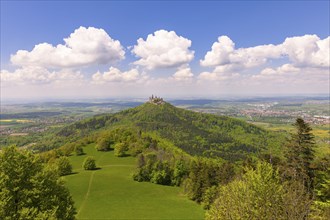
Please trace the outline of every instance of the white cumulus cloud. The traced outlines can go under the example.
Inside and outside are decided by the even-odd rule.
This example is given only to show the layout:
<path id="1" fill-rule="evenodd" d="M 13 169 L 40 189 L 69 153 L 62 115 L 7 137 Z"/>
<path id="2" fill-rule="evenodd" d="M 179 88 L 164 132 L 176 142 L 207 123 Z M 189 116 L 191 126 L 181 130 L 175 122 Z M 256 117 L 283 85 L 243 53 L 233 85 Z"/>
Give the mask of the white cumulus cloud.
<path id="1" fill-rule="evenodd" d="M 278 77 L 297 77 L 296 73 L 297 74 L 301 73 L 301 69 L 293 66 L 292 64 L 285 64 L 276 68 L 266 68 L 261 71 L 260 74 L 254 75 L 251 76 L 252 79 L 272 79 Z"/>
<path id="2" fill-rule="evenodd" d="M 47 84 L 55 82 L 63 82 L 72 81 L 76 82 L 83 79 L 83 75 L 79 72 L 74 72 L 70 70 L 62 70 L 58 72 L 54 71 L 50 71 L 45 68 L 36 66 L 29 66 L 27 67 L 19 68 L 12 72 L 5 70 L 1 70 L 0 74 L 1 82 L 5 83 L 20 84 Z"/>
<path id="3" fill-rule="evenodd" d="M 282 48 L 271 44 L 267 45 L 260 45 L 255 47 L 235 49 L 235 45 L 233 41 L 229 37 L 225 36 L 220 36 L 217 41 L 212 46 L 211 51 L 208 51 L 203 60 L 199 60 L 202 66 L 215 67 L 215 66 L 222 67 L 224 71 L 227 70 L 234 70 L 238 69 L 255 67 L 266 63 L 268 59 L 280 58 Z"/>
<path id="4" fill-rule="evenodd" d="M 316 35 L 305 35 L 303 36 L 287 38 L 282 45 L 286 54 L 292 62 L 294 64 L 298 66 L 309 67 L 330 67 L 330 36 L 322 40 Z"/>
<path id="5" fill-rule="evenodd" d="M 213 67 L 213 70 L 200 73 L 198 79 L 203 80 L 234 81 L 241 80 L 243 84 L 260 84 L 266 81 L 282 83 L 287 81 L 294 82 L 298 81 L 297 77 L 299 76 L 301 81 L 307 82 L 312 77 L 319 79 L 323 79 L 326 72 L 329 76 L 330 48 L 330 37 L 321 40 L 317 35 L 306 35 L 286 38 L 283 43 L 276 45 L 271 44 L 245 48 L 240 48 L 236 49 L 233 41 L 228 36 L 220 36 L 217 42 L 213 43 L 211 50 L 206 53 L 204 59 L 200 60 L 200 66 Z M 277 61 L 281 64 L 284 60 L 288 63 L 275 66 Z M 237 73 L 240 73 L 240 79 L 238 79 Z"/>
<path id="6" fill-rule="evenodd" d="M 230 63 L 230 59 L 229 57 L 235 49 L 235 45 L 234 43 L 229 37 L 225 36 L 221 36 L 218 38 L 218 42 L 215 42 L 212 46 L 211 51 L 208 51 L 206 55 L 205 56 L 204 60 L 201 60 L 200 62 L 202 66 L 208 66 L 225 65 Z"/>
<path id="7" fill-rule="evenodd" d="M 306 35 L 302 36 L 286 38 L 282 44 L 275 45 L 271 44 L 252 47 L 235 49 L 235 44 L 228 36 L 220 36 L 217 41 L 212 46 L 211 50 L 206 53 L 204 59 L 200 60 L 201 66 L 211 67 L 215 67 L 224 72 L 231 71 L 239 71 L 248 68 L 252 68 L 259 67 L 267 63 L 269 60 L 276 59 L 286 58 L 292 62 L 291 64 L 295 66 L 316 67 L 322 68 L 325 67 L 329 67 L 330 58 L 329 57 L 329 45 L 330 37 L 321 40 L 317 35 Z"/>
<path id="8" fill-rule="evenodd" d="M 133 63 L 145 67 L 148 69 L 176 67 L 189 63 L 194 57 L 194 51 L 189 50 L 189 47 L 191 47 L 191 40 L 185 38 L 177 35 L 174 31 L 158 30 L 153 34 L 149 34 L 146 40 L 139 38 L 137 41 L 137 45 L 133 46 L 132 53 L 139 57 L 141 58 Z"/>
<path id="9" fill-rule="evenodd" d="M 122 72 L 122 71 L 116 68 L 112 67 L 110 67 L 108 71 L 103 73 L 98 72 L 94 74 L 93 73 L 92 79 L 94 83 L 101 84 L 108 82 L 135 82 L 146 78 L 146 76 L 142 74 L 139 73 L 137 69 L 130 69 L 132 70 Z"/>
<path id="10" fill-rule="evenodd" d="M 305 67 L 300 68 L 295 66 L 291 64 L 285 64 L 275 68 L 267 68 L 263 69 L 260 73 L 253 75 L 245 79 L 245 83 L 250 85 L 263 86 L 263 88 L 271 89 L 272 87 L 275 92 L 274 87 L 282 87 L 282 89 L 291 89 L 292 87 L 296 87 L 302 91 L 307 92 L 309 88 L 313 88 L 317 91 L 319 90 L 324 92 L 325 89 L 329 89 L 329 70 L 325 68 Z"/>
<path id="11" fill-rule="evenodd" d="M 173 74 L 173 78 L 176 80 L 180 81 L 184 81 L 191 80 L 193 77 L 194 76 L 192 72 L 190 67 L 182 67 L 184 68 L 180 68 Z"/>
<path id="12" fill-rule="evenodd" d="M 48 43 L 42 43 L 35 46 L 32 51 L 20 50 L 11 56 L 11 62 L 16 65 L 21 66 L 37 66 L 49 68 L 57 68 L 78 67 L 97 64 L 103 64 L 112 63 L 124 59 L 125 52 L 124 52 L 123 48 L 118 40 L 113 40 L 103 29 L 99 29 L 92 27 L 84 28 L 86 27 L 81 27 L 72 32 L 69 37 L 64 39 L 65 44 L 61 44 L 54 46 Z"/>
<path id="13" fill-rule="evenodd" d="M 213 81 L 228 81 L 233 80 L 239 78 L 240 74 L 236 73 L 228 72 L 229 73 L 221 72 L 217 72 L 216 70 L 212 72 L 202 72 L 198 77 L 198 79 L 202 80 Z"/>

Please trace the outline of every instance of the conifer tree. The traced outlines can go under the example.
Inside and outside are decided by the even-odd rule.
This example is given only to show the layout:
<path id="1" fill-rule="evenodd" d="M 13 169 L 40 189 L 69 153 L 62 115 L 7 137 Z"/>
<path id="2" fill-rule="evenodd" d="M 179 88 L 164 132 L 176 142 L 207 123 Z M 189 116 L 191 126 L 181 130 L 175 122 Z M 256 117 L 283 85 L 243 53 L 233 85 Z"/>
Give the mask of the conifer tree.
<path id="1" fill-rule="evenodd" d="M 287 157 L 287 164 L 290 171 L 290 175 L 296 177 L 301 177 L 310 181 L 311 181 L 314 176 L 313 171 L 311 167 L 311 163 L 313 162 L 314 158 L 314 146 L 315 144 L 314 139 L 314 135 L 311 133 L 312 129 L 309 124 L 305 122 L 302 118 L 297 118 L 295 123 L 293 125 L 295 128 L 295 133 L 291 135 L 291 139 L 287 146 L 286 159 Z"/>

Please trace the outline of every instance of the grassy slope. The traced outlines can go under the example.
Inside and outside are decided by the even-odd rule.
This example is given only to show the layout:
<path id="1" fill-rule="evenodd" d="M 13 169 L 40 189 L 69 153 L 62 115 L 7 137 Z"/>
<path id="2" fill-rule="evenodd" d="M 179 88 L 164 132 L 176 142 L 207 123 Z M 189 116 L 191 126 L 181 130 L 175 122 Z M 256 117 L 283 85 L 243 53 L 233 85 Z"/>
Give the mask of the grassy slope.
<path id="1" fill-rule="evenodd" d="M 204 212 L 200 206 L 189 200 L 180 193 L 180 189 L 176 187 L 161 186 L 155 184 L 134 182 L 131 177 L 131 173 L 133 172 L 136 159 L 131 157 L 121 158 L 114 157 L 113 152 L 98 152 L 94 149 L 94 145 L 89 145 L 83 149 L 87 154 L 83 156 L 74 156 L 70 157 L 74 170 L 75 174 L 65 177 L 68 186 L 75 202 L 78 211 L 77 218 L 80 219 L 204 219 Z M 85 157 L 91 155 L 95 157 L 97 164 L 101 169 L 94 171 L 85 171 L 80 168 Z"/>

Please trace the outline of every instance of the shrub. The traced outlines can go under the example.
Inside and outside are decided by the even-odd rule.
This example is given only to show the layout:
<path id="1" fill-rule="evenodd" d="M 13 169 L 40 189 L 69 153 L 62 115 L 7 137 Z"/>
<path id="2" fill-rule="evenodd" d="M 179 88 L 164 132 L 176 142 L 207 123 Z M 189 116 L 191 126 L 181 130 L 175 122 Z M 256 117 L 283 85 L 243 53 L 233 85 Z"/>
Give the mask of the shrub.
<path id="1" fill-rule="evenodd" d="M 96 149 L 99 151 L 109 151 L 111 149 L 111 145 L 114 143 L 107 137 L 100 136 L 102 137 L 98 138 L 96 146 Z"/>
<path id="2" fill-rule="evenodd" d="M 56 165 L 60 176 L 62 176 L 67 175 L 72 173 L 72 165 L 71 165 L 69 160 L 68 157 L 64 156 L 61 157 L 56 160 Z"/>
<path id="3" fill-rule="evenodd" d="M 117 143 L 114 147 L 114 155 L 118 157 L 122 157 L 126 156 L 126 152 L 128 149 L 127 145 L 124 143 Z"/>
<path id="4" fill-rule="evenodd" d="M 74 148 L 75 154 L 77 156 L 84 155 L 84 152 L 82 147 L 80 146 L 75 146 L 75 150 Z"/>
<path id="5" fill-rule="evenodd" d="M 171 181 L 171 178 L 169 174 L 164 170 L 157 170 L 153 171 L 151 175 L 151 180 L 149 180 L 153 183 L 164 185 L 170 185 Z"/>
<path id="6" fill-rule="evenodd" d="M 95 160 L 93 157 L 89 157 L 85 158 L 85 159 L 83 163 L 83 168 L 86 170 L 94 170 L 96 169 L 96 165 Z"/>

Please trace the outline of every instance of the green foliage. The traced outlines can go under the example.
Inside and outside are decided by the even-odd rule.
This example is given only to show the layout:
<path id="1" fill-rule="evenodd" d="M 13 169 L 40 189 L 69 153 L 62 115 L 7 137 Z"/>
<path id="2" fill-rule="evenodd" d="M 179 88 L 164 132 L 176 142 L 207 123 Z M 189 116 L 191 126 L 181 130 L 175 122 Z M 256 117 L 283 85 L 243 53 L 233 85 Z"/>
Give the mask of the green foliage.
<path id="1" fill-rule="evenodd" d="M 197 201 L 199 203 L 203 201 L 203 197 L 206 201 L 204 202 L 209 204 L 204 207 L 208 207 L 214 198 L 204 198 L 204 194 L 212 187 L 227 183 L 232 179 L 235 174 L 234 170 L 234 166 L 227 162 L 224 163 L 216 160 L 201 158 L 191 159 L 188 157 L 178 156 L 174 154 L 165 152 L 165 151 L 157 149 L 139 155 L 137 161 L 137 169 L 132 178 L 137 181 L 149 181 L 157 184 L 179 186 L 183 183 L 184 190 L 190 199 Z"/>
<path id="2" fill-rule="evenodd" d="M 56 167 L 58 171 L 60 176 L 68 175 L 72 173 L 72 165 L 71 165 L 69 160 L 68 157 L 64 156 L 61 157 L 56 160 Z"/>
<path id="3" fill-rule="evenodd" d="M 151 177 L 150 182 L 163 185 L 170 185 L 171 183 L 171 177 L 170 173 L 169 173 L 164 170 L 156 170 L 151 173 Z"/>
<path id="4" fill-rule="evenodd" d="M 265 151 L 270 147 L 274 148 L 278 148 L 283 141 L 275 133 L 271 133 L 243 121 L 227 117 L 199 113 L 177 108 L 167 103 L 161 105 L 157 105 L 146 103 L 146 104 L 114 114 L 96 116 L 92 118 L 81 121 L 62 129 L 58 134 L 58 139 L 68 139 L 72 140 L 95 135 L 94 140 L 97 144 L 97 149 L 102 151 L 110 149 L 112 144 L 120 142 L 129 143 L 129 150 L 132 155 L 136 155 L 142 152 L 144 147 L 153 148 L 155 143 L 153 142 L 146 146 L 140 141 L 146 137 L 142 134 L 153 134 L 164 140 L 166 140 L 176 147 L 191 155 L 217 158 L 220 157 L 226 160 L 233 162 L 244 160 L 249 155 Z M 282 152 L 278 150 L 275 152 Z"/>
<path id="5" fill-rule="evenodd" d="M 96 148 L 101 151 L 107 151 L 113 147 L 116 156 L 138 155 L 138 167 L 132 178 L 137 181 L 148 181 L 159 184 L 180 186 L 184 182 L 184 187 L 189 197 L 199 203 L 204 202 L 207 209 L 214 198 L 203 194 L 220 185 L 228 183 L 235 174 L 234 169 L 231 163 L 204 162 L 199 167 L 191 166 L 191 158 L 188 154 L 202 157 L 221 158 L 230 162 L 236 162 L 245 160 L 252 155 L 260 154 L 269 147 L 273 147 L 281 141 L 276 140 L 277 136 L 257 127 L 235 119 L 193 112 L 177 108 L 167 103 L 160 105 L 146 104 L 114 114 L 97 116 L 74 124 L 64 129 L 59 135 L 68 138 L 88 137 L 88 141 L 96 143 Z M 182 159 L 180 155 L 186 155 Z"/>
<path id="6" fill-rule="evenodd" d="M 28 152 L 19 150 L 15 147 L 10 147 L 8 148 L 4 148 L 0 154 L 0 219 L 32 219 L 74 219 L 75 211 L 74 204 L 68 190 L 64 187 L 63 183 L 59 179 L 58 174 L 55 170 L 46 169 L 40 159 Z"/>
<path id="7" fill-rule="evenodd" d="M 116 143 L 114 146 L 114 155 L 118 157 L 122 157 L 126 156 L 126 153 L 129 148 L 128 147 L 126 143 L 120 142 L 121 143 Z"/>
<path id="8" fill-rule="evenodd" d="M 220 184 L 224 184 L 229 182 L 233 177 L 235 175 L 234 168 L 230 163 L 219 163 L 219 161 L 215 161 L 203 158 L 198 158 L 192 161 L 190 166 L 188 179 L 185 181 L 184 188 L 186 193 L 188 194 L 189 198 L 199 203 L 203 201 L 203 197 L 205 193 L 209 188 L 213 186 L 217 186 Z"/>
<path id="9" fill-rule="evenodd" d="M 286 163 L 282 168 L 282 174 L 289 182 L 285 184 L 286 194 L 286 198 L 284 201 L 286 202 L 285 209 L 289 219 L 300 219 L 305 218 L 310 215 L 314 219 L 330 219 L 330 172 L 329 168 L 330 164 L 330 159 L 325 157 L 315 161 L 315 155 L 314 150 L 315 146 L 314 137 L 312 133 L 312 129 L 302 118 L 297 118 L 294 124 L 295 132 L 291 135 L 291 139 L 287 145 L 286 159 L 287 159 Z M 310 209 L 312 203 L 312 212 Z M 310 200 L 314 197 L 314 201 Z"/>
<path id="10" fill-rule="evenodd" d="M 82 146 L 76 145 L 74 149 L 75 155 L 77 156 L 84 155 L 84 152 Z"/>
<path id="11" fill-rule="evenodd" d="M 96 168 L 96 163 L 94 158 L 89 156 L 90 157 L 86 157 L 83 163 L 83 166 L 84 170 L 95 170 Z"/>
<path id="12" fill-rule="evenodd" d="M 271 165 L 263 162 L 257 164 L 256 170 L 248 169 L 241 180 L 235 180 L 227 185 L 220 187 L 219 197 L 211 207 L 206 216 L 206 219 L 212 220 L 219 219 L 279 219 L 283 216 L 281 204 L 282 204 L 282 199 L 283 189 L 280 183 L 278 173 L 273 169 Z"/>
<path id="13" fill-rule="evenodd" d="M 155 171 L 159 171 L 156 163 L 157 161 L 157 154 L 154 152 L 147 152 L 149 153 L 141 154 L 138 157 L 138 163 L 136 172 L 133 175 L 133 179 L 140 182 L 145 181 L 150 181 L 152 177 L 153 174 L 155 174 Z"/>
<path id="14" fill-rule="evenodd" d="M 99 151 L 109 151 L 111 148 L 112 143 L 113 145 L 113 141 L 106 136 L 100 136 L 97 141 L 96 149 Z"/>
<path id="15" fill-rule="evenodd" d="M 200 204 L 204 207 L 203 208 L 207 210 L 210 209 L 211 205 L 215 200 L 218 196 L 218 192 L 219 190 L 217 186 L 213 186 L 208 188 L 207 189 L 203 195 L 202 199 L 202 203 Z"/>
<path id="16" fill-rule="evenodd" d="M 60 147 L 58 150 L 60 150 L 62 155 L 65 156 L 70 156 L 74 151 L 74 149 L 75 147 L 73 143 L 70 143 L 66 144 Z"/>
<path id="17" fill-rule="evenodd" d="M 313 215 L 317 215 L 315 216 L 319 217 L 314 219 L 326 220 L 324 219 L 330 219 L 330 156 L 322 158 L 317 163 L 317 169 L 314 186 L 315 185 L 314 191 L 316 198 L 316 199 L 313 206 L 315 214 L 313 212 Z"/>
<path id="18" fill-rule="evenodd" d="M 172 185 L 179 186 L 188 173 L 188 169 L 182 157 L 177 158 L 173 155 L 162 150 L 153 150 L 150 152 L 146 152 L 138 156 L 137 163 L 137 170 L 133 175 L 133 179 L 137 181 L 149 181 L 157 184 L 166 185 Z"/>
<path id="19" fill-rule="evenodd" d="M 303 119 L 297 118 L 295 123 L 293 124 L 295 128 L 296 132 L 292 134 L 291 141 L 288 143 L 287 148 L 286 156 L 287 160 L 287 164 L 286 175 L 290 177 L 297 178 L 301 178 L 306 179 L 306 182 L 311 182 L 314 176 L 313 167 L 312 169 L 311 165 L 314 159 L 314 137 L 312 133 L 311 134 L 312 128 L 306 123 L 305 123 Z"/>
<path id="20" fill-rule="evenodd" d="M 304 182 L 293 180 L 285 182 L 282 184 L 283 188 L 282 203 L 278 204 L 282 207 L 283 213 L 283 218 L 286 219 L 295 220 L 308 219 L 309 215 L 311 211 L 311 207 L 312 201 L 310 197 L 310 194 L 306 189 Z"/>
<path id="21" fill-rule="evenodd" d="M 206 219 L 210 220 L 221 219 L 250 219 L 254 220 L 261 219 L 288 219 L 293 220 L 308 219 L 311 209 L 312 200 L 310 199 L 310 195 L 302 182 L 294 181 L 281 182 L 280 177 L 277 170 L 273 169 L 272 165 L 266 162 L 257 162 L 254 169 L 248 167 L 242 177 L 231 182 L 229 184 L 220 186 L 219 191 L 215 191 L 218 195 L 216 200 L 211 206 L 210 210 L 207 212 Z M 209 197 L 209 193 L 205 193 L 203 197 Z"/>
<path id="22" fill-rule="evenodd" d="M 189 178 L 190 186 L 185 188 L 190 199 L 197 201 L 199 204 L 202 200 L 202 198 L 205 191 L 210 187 L 217 184 L 216 180 L 212 177 L 210 176 L 214 174 L 214 170 L 211 164 L 207 163 L 207 161 L 200 158 L 199 157 L 196 161 L 192 161 L 190 168 Z M 213 181 L 213 184 L 210 182 Z"/>
<path id="23" fill-rule="evenodd" d="M 180 159 L 175 162 L 173 173 L 172 181 L 173 185 L 178 186 L 180 186 L 184 179 L 185 178 L 188 176 L 189 170 L 188 166 L 183 159 Z"/>

